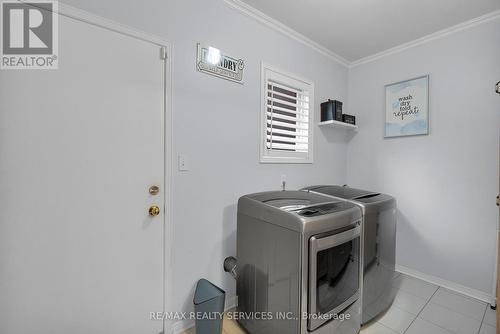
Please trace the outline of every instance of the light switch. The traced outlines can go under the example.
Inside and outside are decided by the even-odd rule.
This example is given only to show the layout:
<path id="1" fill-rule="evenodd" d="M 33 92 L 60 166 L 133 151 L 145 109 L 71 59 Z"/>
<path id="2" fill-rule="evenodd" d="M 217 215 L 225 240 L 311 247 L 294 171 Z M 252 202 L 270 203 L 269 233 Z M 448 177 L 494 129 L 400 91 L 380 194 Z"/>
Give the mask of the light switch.
<path id="1" fill-rule="evenodd" d="M 181 171 L 188 171 L 189 169 L 188 157 L 186 155 L 182 154 L 181 153 L 178 157 L 178 170 Z"/>

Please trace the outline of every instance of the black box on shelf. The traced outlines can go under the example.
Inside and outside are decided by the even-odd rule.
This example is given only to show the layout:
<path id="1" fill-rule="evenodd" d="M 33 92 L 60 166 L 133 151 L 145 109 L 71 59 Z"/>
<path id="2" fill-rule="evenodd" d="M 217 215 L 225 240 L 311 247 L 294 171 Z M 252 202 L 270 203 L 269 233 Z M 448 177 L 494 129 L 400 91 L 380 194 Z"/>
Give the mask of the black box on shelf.
<path id="1" fill-rule="evenodd" d="M 329 100 L 326 102 L 324 102 L 320 104 L 321 108 L 321 121 L 327 121 L 335 119 L 334 110 L 334 106 L 333 101 Z"/>
<path id="2" fill-rule="evenodd" d="M 330 99 L 326 102 L 321 103 L 321 122 L 326 121 L 333 120 L 342 121 L 342 102 L 335 100 L 330 100 Z"/>
<path id="3" fill-rule="evenodd" d="M 342 121 L 346 123 L 354 125 L 356 124 L 356 120 L 355 116 L 346 114 L 343 114 L 342 117 Z"/>

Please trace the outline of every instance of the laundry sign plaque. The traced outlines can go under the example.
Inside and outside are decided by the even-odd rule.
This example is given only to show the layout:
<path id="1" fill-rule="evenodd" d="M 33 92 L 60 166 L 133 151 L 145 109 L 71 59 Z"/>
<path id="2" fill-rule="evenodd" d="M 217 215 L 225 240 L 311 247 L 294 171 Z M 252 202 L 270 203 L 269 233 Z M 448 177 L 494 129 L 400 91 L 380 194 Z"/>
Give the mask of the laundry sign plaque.
<path id="1" fill-rule="evenodd" d="M 395 83 L 385 86 L 385 137 L 397 137 L 404 136 L 425 135 L 429 132 L 428 119 L 429 97 L 428 95 L 429 75 L 424 76 Z"/>
<path id="2" fill-rule="evenodd" d="M 239 83 L 243 83 L 244 60 L 236 58 L 224 54 L 218 49 L 210 46 L 206 47 L 198 43 L 197 46 L 197 70 L 208 74 Z"/>

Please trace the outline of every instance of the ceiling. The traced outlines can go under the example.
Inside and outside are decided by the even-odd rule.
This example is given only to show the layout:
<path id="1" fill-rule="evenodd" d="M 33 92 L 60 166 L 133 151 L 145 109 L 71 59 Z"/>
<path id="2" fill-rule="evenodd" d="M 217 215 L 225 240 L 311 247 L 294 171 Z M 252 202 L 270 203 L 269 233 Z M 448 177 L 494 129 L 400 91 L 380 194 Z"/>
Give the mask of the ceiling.
<path id="1" fill-rule="evenodd" d="M 340 56 L 351 62 L 361 59 L 450 27 L 500 9 L 500 0 L 270 0 L 242 0 L 247 4 L 289 27 Z"/>

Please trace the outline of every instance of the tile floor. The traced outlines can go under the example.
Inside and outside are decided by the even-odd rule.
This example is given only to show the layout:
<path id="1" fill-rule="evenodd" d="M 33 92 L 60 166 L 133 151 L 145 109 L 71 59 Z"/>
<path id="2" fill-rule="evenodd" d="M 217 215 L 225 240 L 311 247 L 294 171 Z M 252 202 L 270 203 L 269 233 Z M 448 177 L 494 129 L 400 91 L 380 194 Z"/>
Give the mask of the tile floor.
<path id="1" fill-rule="evenodd" d="M 392 306 L 386 313 L 362 328 L 360 334 L 485 334 L 496 334 L 496 313 L 485 303 L 477 300 L 406 275 L 401 274 L 394 277 L 393 286 L 397 291 L 397 295 Z M 236 322 L 228 320 L 224 320 L 223 330 L 225 334 L 245 334 L 245 331 L 240 328 Z M 183 334 L 194 334 L 195 330 L 191 329 Z"/>
<path id="2" fill-rule="evenodd" d="M 496 334 L 496 312 L 491 309 L 488 304 L 432 284 L 401 274 L 395 277 L 393 285 L 398 291 L 392 307 L 383 315 L 368 325 L 362 328 L 361 334 L 471 334 Z"/>

